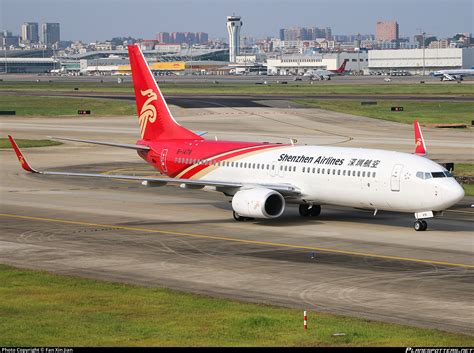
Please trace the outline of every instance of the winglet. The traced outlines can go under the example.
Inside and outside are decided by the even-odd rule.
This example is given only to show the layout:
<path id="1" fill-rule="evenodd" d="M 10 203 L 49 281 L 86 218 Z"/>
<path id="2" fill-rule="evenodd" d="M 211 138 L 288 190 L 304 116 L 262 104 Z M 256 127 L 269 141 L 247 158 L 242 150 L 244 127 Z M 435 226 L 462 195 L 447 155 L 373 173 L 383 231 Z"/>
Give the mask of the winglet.
<path id="1" fill-rule="evenodd" d="M 8 135 L 8 137 L 13 148 L 21 165 L 24 170 L 33 173 L 39 173 L 39 172 L 30 166 L 24 157 L 17 145 L 12 136 Z"/>
<path id="2" fill-rule="evenodd" d="M 423 156 L 427 154 L 427 149 L 425 144 L 420 126 L 417 120 L 415 120 L 414 123 L 415 144 L 415 154 Z"/>

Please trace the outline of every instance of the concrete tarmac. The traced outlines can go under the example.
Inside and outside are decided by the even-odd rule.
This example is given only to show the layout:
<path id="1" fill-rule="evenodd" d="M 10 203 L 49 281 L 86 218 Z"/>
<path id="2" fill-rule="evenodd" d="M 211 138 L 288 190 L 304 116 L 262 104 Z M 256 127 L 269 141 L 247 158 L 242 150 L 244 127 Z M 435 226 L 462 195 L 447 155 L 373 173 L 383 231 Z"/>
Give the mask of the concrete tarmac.
<path id="1" fill-rule="evenodd" d="M 301 220 L 295 207 L 289 207 L 281 219 L 240 223 L 233 221 L 229 199 L 219 193 L 179 189 L 173 186 L 147 188 L 135 182 L 115 181 L 31 175 L 22 172 L 12 150 L 1 150 L 0 154 L 1 166 L 0 262 L 21 267 L 43 269 L 53 272 L 151 286 L 162 286 L 208 295 L 350 315 L 371 319 L 474 334 L 472 293 L 474 289 L 473 225 L 473 198 L 466 198 L 443 217 L 429 221 L 428 232 L 414 232 L 412 215 L 381 212 L 375 217 L 370 212 L 345 208 L 324 206 L 320 218 Z M 303 143 L 385 148 L 409 152 L 414 148 L 411 126 L 312 109 L 254 108 L 226 108 L 190 109 L 171 107 L 179 123 L 194 130 L 209 130 L 208 138 L 283 141 L 293 136 Z M 37 169 L 46 169 L 152 175 L 156 173 L 132 151 L 101 146 L 67 143 L 61 146 L 25 150 L 26 157 Z M 20 138 L 44 138 L 47 134 L 108 141 L 133 142 L 138 138 L 136 117 L 102 118 L 38 118 L 10 117 L 0 119 L 2 135 L 8 133 Z M 426 129 L 423 134 L 434 156 L 472 163 L 472 131 Z"/>

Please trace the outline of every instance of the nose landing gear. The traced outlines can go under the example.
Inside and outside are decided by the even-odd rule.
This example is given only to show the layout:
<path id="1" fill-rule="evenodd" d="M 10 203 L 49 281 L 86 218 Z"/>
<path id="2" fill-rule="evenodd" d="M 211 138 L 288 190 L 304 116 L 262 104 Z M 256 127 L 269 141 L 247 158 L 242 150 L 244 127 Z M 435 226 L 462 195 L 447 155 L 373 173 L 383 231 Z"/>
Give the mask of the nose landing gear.
<path id="1" fill-rule="evenodd" d="M 414 225 L 414 229 L 417 231 L 425 231 L 427 228 L 427 223 L 426 221 L 422 219 L 419 219 L 415 221 Z"/>

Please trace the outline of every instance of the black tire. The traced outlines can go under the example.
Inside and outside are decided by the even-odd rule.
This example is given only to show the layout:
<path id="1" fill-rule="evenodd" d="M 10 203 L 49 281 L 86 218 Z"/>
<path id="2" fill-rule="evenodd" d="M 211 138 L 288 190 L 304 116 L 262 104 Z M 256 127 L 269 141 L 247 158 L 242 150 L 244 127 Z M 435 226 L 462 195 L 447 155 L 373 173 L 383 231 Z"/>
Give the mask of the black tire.
<path id="1" fill-rule="evenodd" d="M 414 223 L 414 227 L 415 231 L 421 231 L 425 230 L 423 228 L 423 222 L 420 220 L 416 220 Z"/>
<path id="2" fill-rule="evenodd" d="M 321 211 L 321 206 L 319 205 L 313 205 L 311 209 L 309 209 L 310 214 L 312 217 L 316 217 L 320 215 Z"/>
<path id="3" fill-rule="evenodd" d="M 233 212 L 233 216 L 234 220 L 241 222 L 245 220 L 245 218 L 241 216 L 237 213 L 234 210 Z"/>
<path id="4" fill-rule="evenodd" d="M 419 220 L 421 221 L 423 226 L 422 231 L 426 231 L 427 227 L 428 226 L 426 221 L 422 219 L 423 220 Z"/>
<path id="5" fill-rule="evenodd" d="M 299 212 L 300 216 L 304 217 L 308 217 L 310 215 L 310 211 L 309 206 L 311 205 L 305 204 L 300 204 L 299 208 Z"/>

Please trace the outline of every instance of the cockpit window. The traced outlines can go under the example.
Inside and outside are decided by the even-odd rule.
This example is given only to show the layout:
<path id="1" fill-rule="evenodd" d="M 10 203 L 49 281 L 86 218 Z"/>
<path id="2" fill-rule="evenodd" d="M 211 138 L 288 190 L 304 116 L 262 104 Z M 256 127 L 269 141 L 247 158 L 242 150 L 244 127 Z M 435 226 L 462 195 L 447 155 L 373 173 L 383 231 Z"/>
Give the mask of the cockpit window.
<path id="1" fill-rule="evenodd" d="M 421 179 L 425 179 L 424 174 L 424 173 L 420 171 L 416 173 L 416 177 L 417 177 Z"/>
<path id="2" fill-rule="evenodd" d="M 425 172 L 425 179 L 431 179 L 432 177 L 431 173 L 427 172 Z"/>
<path id="3" fill-rule="evenodd" d="M 445 172 L 433 172 L 431 173 L 433 178 L 443 178 L 447 176 L 443 173 Z"/>

